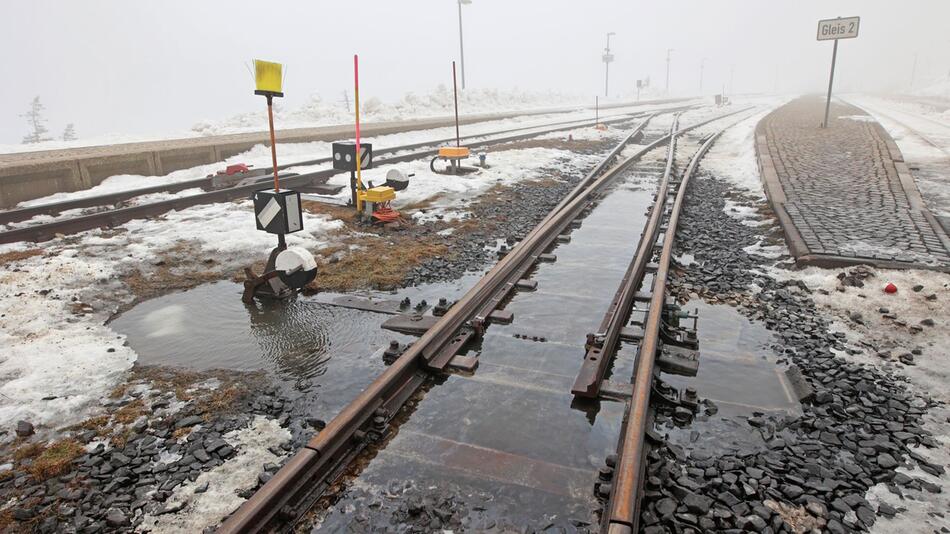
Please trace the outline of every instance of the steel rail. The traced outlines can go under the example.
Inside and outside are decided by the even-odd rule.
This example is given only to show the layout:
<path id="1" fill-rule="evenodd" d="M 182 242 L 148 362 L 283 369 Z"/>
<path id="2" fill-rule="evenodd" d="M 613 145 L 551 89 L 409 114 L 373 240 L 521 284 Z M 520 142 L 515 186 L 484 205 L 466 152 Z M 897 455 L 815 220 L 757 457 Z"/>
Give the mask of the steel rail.
<path id="1" fill-rule="evenodd" d="M 571 391 L 577 397 L 595 399 L 600 395 L 602 382 L 616 349 L 623 328 L 627 322 L 636 292 L 642 284 L 649 263 L 652 258 L 664 211 L 669 187 L 669 183 L 675 157 L 677 134 L 677 120 L 671 126 L 671 135 L 664 172 L 659 183 L 654 203 L 630 264 L 597 332 L 588 336 L 586 354 Z"/>
<path id="2" fill-rule="evenodd" d="M 606 168 L 644 127 L 652 116 L 641 123 L 550 212 L 534 229 L 491 269 L 434 325 L 414 343 L 300 450 L 272 478 L 220 526 L 219 533 L 260 532 L 270 528 L 278 515 L 295 516 L 303 503 L 314 498 L 305 493 L 321 490 L 330 483 L 329 478 L 341 472 L 344 466 L 339 463 L 353 457 L 363 447 L 367 430 L 376 422 L 388 423 L 402 404 L 423 382 L 426 372 L 440 368 L 460 347 L 463 340 L 462 328 L 477 318 L 487 322 L 490 309 L 514 288 L 514 284 L 563 230 L 589 203 L 592 197 L 631 164 L 644 154 L 665 142 L 670 136 L 664 136 L 604 172 Z M 679 130 L 683 132 L 739 112 L 734 112 Z"/>
<path id="3" fill-rule="evenodd" d="M 71 200 L 49 203 L 3 211 L 0 211 L 0 225 L 27 220 L 38 215 L 54 215 L 68 210 L 110 205 L 142 195 L 166 192 L 176 192 L 198 187 L 205 188 L 211 186 L 211 176 L 196 179 L 127 190 Z M 574 119 L 530 126 L 525 126 L 465 136 L 461 139 L 470 140 L 528 130 L 561 126 L 575 123 L 592 124 L 589 119 Z M 453 137 L 378 149 L 374 151 L 376 155 L 396 153 L 454 141 Z M 333 162 L 331 157 L 319 158 L 278 165 L 277 170 L 281 171 L 296 167 L 323 164 Z M 642 117 L 650 112 L 627 112 L 608 115 L 610 123 Z M 267 180 L 266 174 L 272 173 L 273 167 L 260 167 L 250 172 L 261 174 L 262 182 Z M 689 106 L 669 108 L 675 111 Z"/>
<path id="4" fill-rule="evenodd" d="M 264 186 L 263 181 L 249 184 L 177 198 L 117 209 L 8 230 L 0 232 L 0 244 L 22 241 L 43 241 L 55 238 L 59 234 L 66 235 L 99 228 L 116 226 L 133 219 L 156 216 L 166 212 L 202 204 L 227 201 L 247 197 Z M 469 143 L 469 147 L 476 148 L 522 140 L 555 132 L 568 130 L 594 123 L 594 120 L 584 123 L 545 129 L 522 134 L 499 137 Z M 308 173 L 296 175 L 282 180 L 286 187 L 293 188 L 304 187 L 317 180 L 326 180 L 335 175 L 345 172 L 333 169 L 326 169 Z M 374 163 L 378 166 L 411 161 L 427 157 L 437 153 L 437 149 L 432 149 L 393 156 Z M 603 122 L 613 123 L 626 122 L 640 117 L 632 116 L 618 118 Z"/>
<path id="5" fill-rule="evenodd" d="M 321 487 L 323 480 L 313 481 L 335 471 L 332 460 L 342 457 L 341 450 L 351 443 L 353 437 L 380 408 L 393 403 L 388 401 L 397 396 L 408 397 L 407 390 L 412 388 L 413 378 L 448 345 L 453 341 L 459 329 L 495 295 L 519 271 L 518 266 L 527 262 L 550 243 L 544 237 L 556 238 L 559 222 L 571 220 L 564 215 L 558 216 L 571 203 L 578 204 L 582 201 L 583 190 L 595 188 L 594 173 L 601 171 L 605 165 L 599 165 L 572 190 L 573 201 L 564 201 L 488 272 L 431 328 L 414 343 L 315 436 L 257 492 L 223 523 L 218 532 L 225 533 L 259 532 L 265 530 L 278 512 L 290 503 L 298 499 L 298 495 L 312 485 Z M 605 158 L 605 162 L 612 160 L 635 135 L 641 132 L 650 118 L 647 118 Z M 613 176 L 619 171 L 612 171 L 603 177 Z M 391 417 L 396 410 L 389 410 L 387 415 Z"/>
<path id="6" fill-rule="evenodd" d="M 681 210 L 689 183 L 702 158 L 725 128 L 707 138 L 693 156 L 679 183 L 667 226 L 653 281 L 652 295 L 649 304 L 649 311 L 644 325 L 643 338 L 639 345 L 633 377 L 633 395 L 627 405 L 622 433 L 618 449 L 619 462 L 613 480 L 607 511 L 606 531 L 610 534 L 631 534 L 638 531 L 639 509 L 645 468 L 646 444 L 645 438 L 656 355 L 658 348 L 659 328 L 666 295 L 666 287 L 670 261 Z"/>

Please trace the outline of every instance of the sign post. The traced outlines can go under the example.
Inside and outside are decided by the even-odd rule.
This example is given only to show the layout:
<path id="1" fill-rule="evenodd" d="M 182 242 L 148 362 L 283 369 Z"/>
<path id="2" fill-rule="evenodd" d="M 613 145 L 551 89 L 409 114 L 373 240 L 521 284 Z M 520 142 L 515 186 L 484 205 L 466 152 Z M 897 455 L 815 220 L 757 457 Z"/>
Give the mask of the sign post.
<path id="1" fill-rule="evenodd" d="M 843 18 L 839 17 L 834 19 L 827 19 L 819 21 L 817 33 L 817 40 L 821 41 L 826 40 L 834 40 L 831 68 L 825 109 L 824 120 L 821 126 L 825 129 L 828 125 L 828 120 L 835 68 L 838 43 L 839 39 L 845 39 L 856 38 L 858 34 L 860 22 L 860 17 L 855 17 Z"/>

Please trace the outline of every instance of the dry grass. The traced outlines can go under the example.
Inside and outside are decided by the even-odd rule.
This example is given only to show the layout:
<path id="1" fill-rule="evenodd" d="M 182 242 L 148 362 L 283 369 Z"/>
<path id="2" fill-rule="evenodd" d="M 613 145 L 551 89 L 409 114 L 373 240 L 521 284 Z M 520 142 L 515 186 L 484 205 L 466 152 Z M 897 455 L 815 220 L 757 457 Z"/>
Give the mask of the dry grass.
<path id="1" fill-rule="evenodd" d="M 97 434 L 101 435 L 108 424 L 111 418 L 109 415 L 101 415 L 99 416 L 91 417 L 77 424 L 67 428 L 67 430 L 76 431 L 82 430 L 80 431 L 92 430 L 97 432 Z"/>
<path id="2" fill-rule="evenodd" d="M 199 244 L 190 242 L 181 242 L 163 253 L 151 268 L 133 270 L 126 274 L 123 281 L 136 298 L 134 302 L 121 308 L 124 310 L 140 301 L 172 292 L 190 289 L 206 283 L 220 280 L 226 278 L 226 274 L 219 270 L 207 269 L 216 263 L 212 260 L 200 260 L 203 252 Z"/>
<path id="3" fill-rule="evenodd" d="M 43 250 L 37 248 L 33 249 L 6 252 L 4 253 L 0 253 L 0 265 L 5 265 L 14 262 L 19 261 L 43 254 Z"/>
<path id="4" fill-rule="evenodd" d="M 343 221 L 346 227 L 356 228 L 359 223 L 355 209 L 349 206 L 344 206 L 308 200 L 302 200 L 301 205 L 304 210 L 308 213 L 313 214 L 325 215 L 332 219 Z"/>
<path id="5" fill-rule="evenodd" d="M 111 445 L 115 448 L 119 449 L 124 448 L 128 441 L 135 435 L 135 431 L 130 428 L 126 428 L 118 433 L 112 435 L 109 439 Z"/>
<path id="6" fill-rule="evenodd" d="M 71 470 L 73 461 L 78 457 L 84 453 L 84 449 L 78 441 L 71 439 L 66 439 L 54 443 L 45 449 L 33 462 L 29 469 L 34 478 L 38 480 L 45 480 L 49 478 L 61 475 Z"/>
<path id="7" fill-rule="evenodd" d="M 223 386 L 222 386 L 211 392 L 198 398 L 195 403 L 197 413 L 221 413 L 231 411 L 238 400 L 242 398 L 246 392 L 246 388 L 240 385 Z"/>
<path id="8" fill-rule="evenodd" d="M 172 436 L 175 440 L 180 440 L 189 435 L 192 429 L 191 427 L 186 427 L 184 428 L 180 428 L 173 431 Z"/>
<path id="9" fill-rule="evenodd" d="M 116 423 L 129 424 L 133 422 L 146 413 L 143 399 L 135 399 L 119 409 L 113 414 L 113 418 Z"/>
<path id="10" fill-rule="evenodd" d="M 316 279 L 308 289 L 322 291 L 347 291 L 366 288 L 379 289 L 391 289 L 401 284 L 410 270 L 428 259 L 446 254 L 449 249 L 446 245 L 430 238 L 407 235 L 389 239 L 364 237 L 356 242 L 363 248 L 350 251 L 338 261 L 321 266 Z"/>
<path id="11" fill-rule="evenodd" d="M 27 458 L 34 458 L 40 454 L 41 454 L 44 448 L 43 444 L 34 442 L 32 443 L 27 443 L 17 448 L 13 454 L 13 459 L 18 462 L 19 462 Z"/>

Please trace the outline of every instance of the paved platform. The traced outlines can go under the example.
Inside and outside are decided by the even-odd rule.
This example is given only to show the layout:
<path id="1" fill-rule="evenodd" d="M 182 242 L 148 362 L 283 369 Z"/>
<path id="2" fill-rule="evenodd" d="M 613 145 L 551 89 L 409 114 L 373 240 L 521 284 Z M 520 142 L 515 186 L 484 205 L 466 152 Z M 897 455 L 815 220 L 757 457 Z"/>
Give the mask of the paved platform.
<path id="1" fill-rule="evenodd" d="M 797 99 L 768 114 L 757 126 L 756 145 L 760 169 L 770 203 L 783 228 L 790 251 L 798 264 L 836 267 L 863 263 L 892 268 L 925 268 L 950 271 L 950 239 L 923 203 L 913 177 L 895 143 L 880 125 L 857 107 L 832 101 L 828 129 L 818 128 L 824 114 L 824 99 L 815 95 Z"/>

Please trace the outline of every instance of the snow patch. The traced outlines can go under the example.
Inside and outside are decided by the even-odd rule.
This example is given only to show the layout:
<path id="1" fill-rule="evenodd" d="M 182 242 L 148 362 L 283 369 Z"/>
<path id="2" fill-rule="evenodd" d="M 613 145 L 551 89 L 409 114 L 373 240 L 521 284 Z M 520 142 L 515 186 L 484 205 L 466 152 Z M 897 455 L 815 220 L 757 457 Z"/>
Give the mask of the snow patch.
<path id="1" fill-rule="evenodd" d="M 213 469 L 200 474 L 194 482 L 184 484 L 178 487 L 165 503 L 167 507 L 185 505 L 179 513 L 145 517 L 142 526 L 153 533 L 184 532 L 200 532 L 206 527 L 215 525 L 239 507 L 245 499 L 238 496 L 238 492 L 254 488 L 257 484 L 263 465 L 269 463 L 279 463 L 284 456 L 275 455 L 268 450 L 291 439 L 291 433 L 279 425 L 276 420 L 257 415 L 248 427 L 230 432 L 222 437 L 236 450 L 236 455 Z M 207 490 L 199 494 L 196 489 L 206 486 Z"/>

